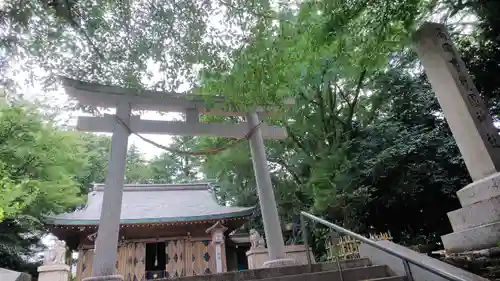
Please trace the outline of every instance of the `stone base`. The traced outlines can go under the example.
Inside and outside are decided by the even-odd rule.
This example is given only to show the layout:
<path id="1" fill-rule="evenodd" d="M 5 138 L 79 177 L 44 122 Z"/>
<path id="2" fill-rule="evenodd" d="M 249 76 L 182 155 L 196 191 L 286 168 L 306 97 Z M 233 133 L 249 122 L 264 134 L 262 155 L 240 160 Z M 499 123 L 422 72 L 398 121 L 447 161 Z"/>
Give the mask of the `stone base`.
<path id="1" fill-rule="evenodd" d="M 294 260 L 292 259 L 276 259 L 278 260 L 273 260 L 264 262 L 263 267 L 264 268 L 276 268 L 280 267 L 295 266 L 299 264 Z"/>
<path id="2" fill-rule="evenodd" d="M 248 263 L 248 269 L 257 269 L 266 267 L 265 265 L 269 260 L 268 248 L 252 248 L 246 252 Z M 304 265 L 308 264 L 306 247 L 303 245 L 287 245 L 285 248 L 286 257 L 282 260 L 290 260 L 294 261 L 294 265 Z M 311 262 L 315 264 L 314 254 L 313 256 L 312 251 L 309 251 Z"/>
<path id="3" fill-rule="evenodd" d="M 120 275 L 108 275 L 106 276 L 88 277 L 83 279 L 82 281 L 122 281 L 125 279 Z"/>
<path id="4" fill-rule="evenodd" d="M 41 281 L 66 281 L 69 279 L 70 275 L 70 266 L 69 266 L 65 264 L 54 264 L 52 265 L 43 265 L 39 267 L 38 268 L 39 275 L 38 280 Z"/>
<path id="5" fill-rule="evenodd" d="M 456 253 L 468 251 L 485 249 L 497 246 L 500 241 L 500 173 L 496 173 L 478 181 L 472 183 L 457 192 L 462 208 L 448 213 L 448 216 L 454 232 L 441 237 L 445 250 L 450 253 Z"/>

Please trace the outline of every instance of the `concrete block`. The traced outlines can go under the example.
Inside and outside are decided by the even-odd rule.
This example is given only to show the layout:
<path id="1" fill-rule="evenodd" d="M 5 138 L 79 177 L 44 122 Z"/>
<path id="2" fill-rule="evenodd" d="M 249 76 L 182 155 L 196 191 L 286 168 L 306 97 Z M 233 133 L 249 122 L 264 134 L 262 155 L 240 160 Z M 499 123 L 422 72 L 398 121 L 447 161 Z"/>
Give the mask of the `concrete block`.
<path id="1" fill-rule="evenodd" d="M 251 248 L 246 254 L 247 256 L 249 269 L 256 269 L 265 267 L 269 267 L 267 263 L 269 258 L 268 249 L 266 248 Z M 294 261 L 296 265 L 303 265 L 308 263 L 307 258 L 307 253 L 306 249 L 304 245 L 286 245 L 285 248 L 286 255 L 286 259 L 290 259 Z M 311 249 L 309 252 L 311 259 L 312 263 L 315 263 L 314 256 Z M 277 261 L 277 265 L 281 264 Z M 275 265 L 270 267 L 276 267 Z M 288 266 L 291 264 L 289 262 Z"/>
<path id="2" fill-rule="evenodd" d="M 450 212 L 447 214 L 451 224 L 454 232 L 456 232 L 475 227 L 496 222 L 500 222 L 500 195 L 486 200 L 480 201 L 470 205 L 464 206 L 463 208 Z"/>
<path id="3" fill-rule="evenodd" d="M 462 206 L 466 206 L 491 198 L 500 196 L 500 173 L 495 173 L 482 179 L 476 181 L 466 186 L 457 192 L 457 195 Z"/>
<path id="4" fill-rule="evenodd" d="M 39 267 L 38 268 L 39 275 L 38 280 L 41 281 L 65 281 L 69 280 L 70 274 L 70 266 L 63 264 L 55 264 L 51 265 L 43 265 Z"/>
<path id="5" fill-rule="evenodd" d="M 500 241 L 500 222 L 495 222 L 493 223 L 479 226 L 448 234 L 441 236 L 444 248 L 451 253 L 456 253 L 473 250 L 478 250 L 496 247 Z"/>
<path id="6" fill-rule="evenodd" d="M 31 275 L 26 273 L 14 271 L 2 268 L 0 268 L 0 280 L 3 281 L 31 281 Z"/>

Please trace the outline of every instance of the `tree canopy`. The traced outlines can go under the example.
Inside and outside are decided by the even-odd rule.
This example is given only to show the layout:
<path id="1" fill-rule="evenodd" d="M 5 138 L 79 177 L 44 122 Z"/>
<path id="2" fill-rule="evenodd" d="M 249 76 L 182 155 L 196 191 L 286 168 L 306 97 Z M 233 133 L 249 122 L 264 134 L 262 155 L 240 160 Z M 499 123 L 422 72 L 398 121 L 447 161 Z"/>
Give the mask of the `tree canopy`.
<path id="1" fill-rule="evenodd" d="M 0 236 L 0 266 L 10 268 L 17 268 L 23 264 L 24 255 L 29 255 L 45 230 L 43 223 L 44 215 L 51 213 L 59 213 L 67 211 L 84 202 L 82 195 L 86 193 L 88 186 L 94 176 L 93 168 L 89 168 L 88 157 L 92 157 L 92 152 L 85 149 L 85 140 L 78 133 L 60 130 L 53 124 L 42 118 L 37 109 L 29 105 L 20 105 L 8 106 L 3 103 L 0 107 L 0 166 L 2 198 L 0 200 L 0 228 L 3 229 Z"/>

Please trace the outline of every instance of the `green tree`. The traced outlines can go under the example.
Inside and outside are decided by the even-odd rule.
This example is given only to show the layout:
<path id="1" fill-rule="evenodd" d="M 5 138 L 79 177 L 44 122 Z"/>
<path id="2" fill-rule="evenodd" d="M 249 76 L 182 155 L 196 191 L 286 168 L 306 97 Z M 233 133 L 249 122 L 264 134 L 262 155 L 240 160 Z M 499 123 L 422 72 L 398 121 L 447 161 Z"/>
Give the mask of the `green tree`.
<path id="1" fill-rule="evenodd" d="M 329 218 L 344 218 L 350 213 L 346 210 L 352 201 L 365 201 L 368 194 L 355 186 L 351 175 L 358 167 L 350 144 L 359 138 L 362 131 L 373 123 L 382 104 L 382 97 L 370 95 L 369 80 L 384 68 L 388 61 L 389 54 L 402 49 L 409 35 L 427 6 L 426 1 L 402 1 L 379 3 L 370 3 L 366 1 L 355 1 L 346 6 L 344 2 L 313 2 L 305 1 L 296 10 L 284 8 L 280 11 L 278 22 L 264 19 L 256 25 L 246 47 L 239 52 L 236 60 L 223 71 L 206 71 L 201 84 L 210 91 L 227 93 L 234 103 L 242 102 L 246 105 L 275 103 L 288 96 L 295 97 L 297 104 L 293 113 L 284 117 L 290 138 L 278 143 L 269 143 L 269 158 L 272 163 L 274 184 L 280 197 L 278 201 L 282 214 L 296 221 L 300 209 L 329 214 Z M 242 198 L 241 194 L 255 194 L 254 180 L 249 169 L 248 153 L 236 153 L 232 151 L 205 165 L 206 170 L 223 170 L 221 186 L 228 184 L 233 189 L 226 197 L 232 200 Z M 246 188 L 247 192 L 240 191 Z"/>
<path id="2" fill-rule="evenodd" d="M 196 181 L 200 178 L 199 167 L 201 161 L 200 157 L 194 156 L 187 154 L 182 154 L 166 151 L 155 157 L 149 162 L 148 169 L 150 170 L 151 180 L 154 183 L 183 183 Z M 174 137 L 171 145 L 170 146 L 179 150 L 188 152 L 197 150 L 197 139 L 194 137 L 182 136 L 184 137 Z"/>
<path id="3" fill-rule="evenodd" d="M 154 2 L 132 1 L 125 3 L 117 3 L 113 1 L 103 1 L 99 6 L 89 0 L 71 1 L 55 0 L 50 2 L 38 1 L 9 1 L 4 4 L 0 13 L 1 39 L 0 49 L 9 55 L 8 64 L 22 67 L 29 77 L 24 83 L 37 82 L 51 89 L 54 85 L 55 79 L 54 75 L 64 75 L 79 79 L 125 86 L 158 90 L 179 90 L 179 86 L 186 83 L 193 84 L 197 83 L 199 66 L 216 69 L 228 63 L 226 57 L 231 55 L 231 51 L 244 41 L 247 31 L 253 27 L 252 21 L 257 15 L 264 14 L 270 9 L 267 1 L 248 2 L 244 1 L 158 1 Z M 41 68 L 46 72 L 35 71 L 34 68 Z M 218 21 L 221 28 L 214 28 Z"/>
<path id="4" fill-rule="evenodd" d="M 52 124 L 43 121 L 35 108 L 25 105 L 7 106 L 3 104 L 0 108 L 0 172 L 2 176 L 2 203 L 0 207 L 4 212 L 4 216 L 0 224 L 0 229 L 4 230 L 0 236 L 0 266 L 15 269 L 23 269 L 24 256 L 32 253 L 32 246 L 37 244 L 41 236 L 45 231 L 43 225 L 43 216 L 50 213 L 59 213 L 70 210 L 83 202 L 80 185 L 77 178 L 86 164 L 87 159 L 77 133 L 59 130 Z"/>
<path id="5" fill-rule="evenodd" d="M 144 155 L 139 151 L 138 147 L 133 143 L 129 148 L 127 153 L 125 183 L 148 183 L 150 180 L 150 175 L 149 170 L 147 166 L 147 162 L 144 158 Z"/>
<path id="6" fill-rule="evenodd" d="M 459 44 L 459 49 L 463 59 L 467 66 L 480 93 L 484 98 L 488 105 L 496 121 L 500 115 L 500 82 L 495 75 L 500 69 L 500 17 L 500 5 L 498 1 L 490 0 L 484 1 L 471 0 L 467 1 L 449 2 L 449 5 L 454 13 L 471 13 L 478 17 L 477 25 L 470 36 L 463 36 L 457 35 L 456 38 Z"/>
<path id="7" fill-rule="evenodd" d="M 317 5 L 307 3 L 281 23 L 263 27 L 254 33 L 254 39 L 241 53 L 240 59 L 224 73 L 207 73 L 205 83 L 221 92 L 235 93 L 235 99 L 250 99 L 275 101 L 282 94 L 296 97 L 295 110 L 283 118 L 289 134 L 288 140 L 267 143 L 267 152 L 280 213 L 284 221 L 297 221 L 299 210 L 308 210 L 360 232 L 393 230 L 399 241 L 407 243 L 439 242 L 439 236 L 451 231 L 445 213 L 458 207 L 455 192 L 470 181 L 460 155 L 431 90 L 419 69 L 414 54 L 405 50 L 406 36 L 418 22 L 427 7 L 424 2 L 393 2 L 384 7 L 370 7 L 355 1 L 352 7 L 333 8 L 321 2 Z M 223 199 L 238 204 L 252 204 L 256 202 L 254 181 L 248 152 L 239 147 L 212 157 L 204 162 L 203 171 L 218 178 Z M 397 5 L 409 5 L 410 9 Z M 318 232 L 317 238 L 324 234 Z"/>
<path id="8" fill-rule="evenodd" d="M 82 194 L 86 194 L 93 183 L 104 183 L 106 177 L 111 141 L 110 137 L 85 133 L 81 133 L 80 138 L 87 162 L 79 174 L 76 180 L 81 184 Z"/>

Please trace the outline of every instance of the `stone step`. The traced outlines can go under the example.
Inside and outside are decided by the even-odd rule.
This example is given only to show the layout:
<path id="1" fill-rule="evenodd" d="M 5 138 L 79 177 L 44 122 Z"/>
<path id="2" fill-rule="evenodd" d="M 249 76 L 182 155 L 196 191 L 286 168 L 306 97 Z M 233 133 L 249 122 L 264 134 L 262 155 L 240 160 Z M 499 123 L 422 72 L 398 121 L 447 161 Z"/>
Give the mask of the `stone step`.
<path id="1" fill-rule="evenodd" d="M 392 276 L 388 277 L 384 277 L 371 279 L 363 280 L 366 281 L 407 281 L 407 280 L 406 276 Z"/>
<path id="2" fill-rule="evenodd" d="M 493 223 L 479 226 L 448 234 L 441 236 L 444 248 L 451 253 L 456 253 L 468 251 L 473 250 L 477 250 L 490 248 L 498 246 L 497 244 L 500 242 L 500 222 L 495 222 Z"/>
<path id="3" fill-rule="evenodd" d="M 377 279 L 386 277 L 390 277 L 388 266 L 376 265 L 374 266 L 370 266 L 346 269 L 341 271 L 328 271 L 311 273 L 307 273 L 296 275 L 289 275 L 278 277 L 271 278 L 261 279 L 261 281 L 342 281 L 353 281 L 366 280 Z M 340 277 L 341 272 L 343 278 Z"/>
<path id="4" fill-rule="evenodd" d="M 278 277 L 290 275 L 298 275 L 306 273 L 309 273 L 309 269 L 307 265 L 299 265 L 301 266 L 296 266 L 273 268 L 265 268 L 248 270 L 227 272 L 223 273 L 206 275 L 190 276 L 174 278 L 168 278 L 169 281 L 176 279 L 180 281 L 234 281 L 232 280 L 243 281 Z M 371 266 L 370 260 L 365 258 L 360 259 L 346 260 L 340 262 L 340 267 L 343 269 L 357 268 Z M 338 269 L 337 263 L 317 263 L 311 265 L 312 272 L 337 271 Z M 161 280 L 166 280 L 168 279 L 158 279 Z"/>
<path id="5" fill-rule="evenodd" d="M 469 205 L 494 197 L 500 196 L 500 173 L 496 173 L 480 180 L 474 182 L 459 190 L 457 193 L 461 206 L 465 206 Z"/>
<path id="6" fill-rule="evenodd" d="M 452 211 L 447 214 L 451 224 L 454 232 L 456 232 L 475 227 L 500 221 L 500 195 L 486 200 L 480 201 L 470 205 L 465 206 L 460 209 Z"/>
<path id="7" fill-rule="evenodd" d="M 371 261 L 367 258 L 358 258 L 360 259 L 344 260 L 339 262 L 341 268 L 344 269 L 362 267 L 370 266 L 372 265 Z M 313 271 L 315 266 L 316 266 L 320 267 L 315 271 L 319 271 L 324 270 L 322 271 L 331 270 L 338 270 L 338 267 L 336 262 L 331 262 L 329 263 L 323 263 L 313 264 Z"/>

